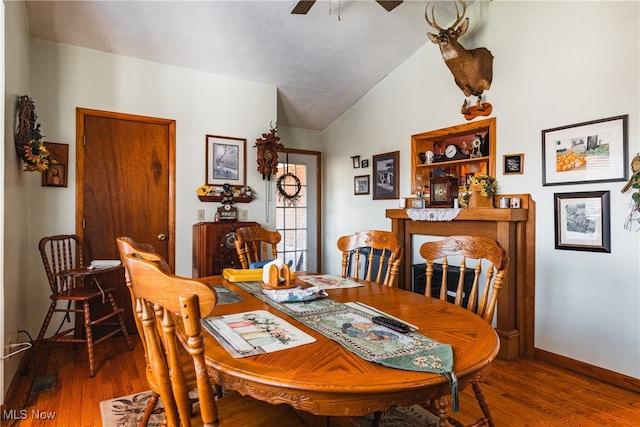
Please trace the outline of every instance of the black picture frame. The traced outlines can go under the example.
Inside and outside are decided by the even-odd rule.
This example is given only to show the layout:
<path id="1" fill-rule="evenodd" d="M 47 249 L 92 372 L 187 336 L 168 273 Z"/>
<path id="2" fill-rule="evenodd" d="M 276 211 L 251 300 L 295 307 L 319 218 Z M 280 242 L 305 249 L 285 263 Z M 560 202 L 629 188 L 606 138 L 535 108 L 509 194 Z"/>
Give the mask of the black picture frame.
<path id="1" fill-rule="evenodd" d="M 555 229 L 555 249 L 611 253 L 610 222 L 610 191 L 594 191 L 590 192 L 555 193 L 555 211 L 554 215 Z"/>
<path id="2" fill-rule="evenodd" d="M 370 194 L 370 177 L 371 176 L 367 175 L 354 176 L 354 195 L 366 195 Z"/>
<path id="3" fill-rule="evenodd" d="M 628 180 L 628 114 L 614 117 L 584 122 L 550 129 L 542 130 L 543 186 L 578 184 L 624 181 Z"/>
<path id="4" fill-rule="evenodd" d="M 373 200 L 399 199 L 399 151 L 374 155 L 372 159 L 373 175 Z"/>

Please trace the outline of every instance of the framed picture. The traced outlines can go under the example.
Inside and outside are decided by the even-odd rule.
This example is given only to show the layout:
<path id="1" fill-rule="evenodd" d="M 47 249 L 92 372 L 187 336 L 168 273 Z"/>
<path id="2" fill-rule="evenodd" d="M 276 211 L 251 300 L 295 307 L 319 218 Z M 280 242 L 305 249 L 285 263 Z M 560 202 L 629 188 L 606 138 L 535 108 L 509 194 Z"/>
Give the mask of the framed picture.
<path id="1" fill-rule="evenodd" d="M 246 139 L 211 135 L 206 135 L 206 185 L 222 185 L 227 183 L 233 186 L 245 186 L 246 176 Z"/>
<path id="2" fill-rule="evenodd" d="M 524 154 L 520 153 L 521 154 L 509 154 L 503 156 L 503 175 L 516 174 L 523 174 L 524 160 Z"/>
<path id="3" fill-rule="evenodd" d="M 353 168 L 360 168 L 360 156 L 358 155 L 354 156 L 351 156 L 353 165 Z"/>
<path id="4" fill-rule="evenodd" d="M 369 161 L 368 159 L 365 159 L 361 160 L 361 166 L 362 168 L 366 168 L 369 167 Z"/>
<path id="5" fill-rule="evenodd" d="M 63 187 L 67 187 L 68 183 L 68 173 L 67 169 L 68 161 L 68 144 L 64 144 L 48 142 L 44 142 L 44 145 L 49 152 L 51 157 L 55 162 L 50 164 L 48 169 L 43 172 L 41 184 L 42 186 Z"/>
<path id="6" fill-rule="evenodd" d="M 362 175 L 360 176 L 354 176 L 354 195 L 365 195 L 370 194 L 370 175 Z"/>
<path id="7" fill-rule="evenodd" d="M 373 200 L 388 199 L 399 199 L 399 151 L 372 156 L 373 170 L 373 178 L 374 182 L 373 189 Z"/>
<path id="8" fill-rule="evenodd" d="M 555 249 L 600 252 L 611 253 L 610 232 L 610 191 L 599 191 L 597 192 L 560 193 L 555 193 Z"/>
<path id="9" fill-rule="evenodd" d="M 543 177 L 543 186 L 567 184 L 580 184 L 600 182 L 625 181 L 628 177 L 628 155 L 627 150 L 628 140 L 628 114 L 604 119 L 591 121 L 542 131 Z"/>

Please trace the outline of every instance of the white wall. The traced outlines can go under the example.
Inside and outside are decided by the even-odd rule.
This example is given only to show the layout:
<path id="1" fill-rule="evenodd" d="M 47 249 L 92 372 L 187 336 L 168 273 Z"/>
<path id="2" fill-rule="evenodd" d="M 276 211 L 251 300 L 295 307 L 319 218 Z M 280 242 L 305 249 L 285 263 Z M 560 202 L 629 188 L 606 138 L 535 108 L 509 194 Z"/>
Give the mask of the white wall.
<path id="1" fill-rule="evenodd" d="M 15 116 L 17 96 L 30 93 L 29 73 L 30 63 L 30 52 L 29 37 L 25 7 L 22 2 L 2 2 L 4 15 L 0 21 L 4 23 L 3 31 L 4 41 L 4 76 L 2 80 L 4 85 L 3 122 L 4 149 L 1 158 L 3 198 L 2 203 L 3 229 L 2 248 L 0 252 L 3 260 L 2 277 L 0 284 L 0 292 L 3 298 L 0 319 L 0 338 L 3 343 L 19 329 L 28 328 L 29 298 L 30 294 L 23 276 L 30 268 L 29 253 L 33 249 L 26 237 L 29 231 L 30 182 L 35 178 L 40 179 L 40 174 L 22 172 L 22 165 L 17 156 L 14 143 Z M 0 401 L 4 403 L 4 396 L 17 369 L 20 357 L 6 359 L 2 365 L 4 372 L 0 372 Z M 26 340 L 26 335 L 21 334 L 18 338 Z"/>
<path id="2" fill-rule="evenodd" d="M 639 27 L 639 2 L 550 2 L 495 1 L 479 3 L 468 10 L 470 30 L 460 41 L 466 48 L 485 46 L 494 54 L 494 80 L 485 100 L 493 105 L 497 124 L 497 175 L 500 193 L 530 193 L 537 203 L 535 347 L 640 379 L 640 233 L 624 231 L 623 225 L 629 210 L 630 193 L 621 194 L 622 182 L 566 186 L 542 187 L 542 169 L 541 130 L 590 120 L 629 114 L 629 152 L 631 157 L 640 151 L 639 134 Z M 353 177 L 372 170 L 351 169 L 351 155 L 370 159 L 371 155 L 400 150 L 400 196 L 410 195 L 410 135 L 466 122 L 459 111 L 464 97 L 440 57 L 439 49 L 425 38 L 425 46 L 380 83 L 357 104 L 324 131 L 324 242 L 324 271 L 338 273 L 339 258 L 332 243 L 341 235 L 368 228 L 390 229 L 390 221 L 384 217 L 384 209 L 397 207 L 398 200 L 373 201 L 371 196 L 353 196 Z M 554 250 L 553 203 L 555 192 L 601 191 L 611 191 L 611 254 Z M 524 175 L 502 176 L 502 155 L 524 152 Z"/>
<path id="3" fill-rule="evenodd" d="M 249 219 L 265 223 L 264 192 L 259 184 L 263 180 L 257 175 L 255 142 L 276 120 L 276 88 L 131 58 L 37 40 L 33 40 L 31 46 L 32 71 L 31 75 L 32 93 L 46 141 L 70 144 L 68 188 L 40 187 L 39 176 L 35 177 L 30 187 L 33 218 L 27 240 L 31 265 L 41 265 L 36 243 L 44 235 L 75 231 L 75 127 L 75 113 L 77 107 L 172 119 L 176 120 L 176 271 L 180 275 L 191 276 L 192 226 L 197 220 L 197 209 L 205 208 L 207 220 L 212 220 L 218 204 L 200 202 L 196 195 L 197 188 L 205 183 L 205 134 L 212 134 L 247 138 L 247 183 L 257 192 L 257 200 L 241 207 L 249 211 Z M 27 282 L 33 291 L 30 325 L 32 331 L 37 331 L 47 308 L 48 292 L 43 269 L 33 268 Z"/>

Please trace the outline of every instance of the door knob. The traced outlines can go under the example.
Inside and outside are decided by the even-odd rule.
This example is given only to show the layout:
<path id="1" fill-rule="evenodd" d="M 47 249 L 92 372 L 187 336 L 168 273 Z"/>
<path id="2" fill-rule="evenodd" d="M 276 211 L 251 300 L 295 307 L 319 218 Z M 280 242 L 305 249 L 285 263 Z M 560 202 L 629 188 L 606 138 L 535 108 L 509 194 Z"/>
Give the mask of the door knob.
<path id="1" fill-rule="evenodd" d="M 167 238 L 167 236 L 166 235 L 161 233 L 162 234 L 158 234 L 157 239 L 161 241 L 165 241 Z"/>

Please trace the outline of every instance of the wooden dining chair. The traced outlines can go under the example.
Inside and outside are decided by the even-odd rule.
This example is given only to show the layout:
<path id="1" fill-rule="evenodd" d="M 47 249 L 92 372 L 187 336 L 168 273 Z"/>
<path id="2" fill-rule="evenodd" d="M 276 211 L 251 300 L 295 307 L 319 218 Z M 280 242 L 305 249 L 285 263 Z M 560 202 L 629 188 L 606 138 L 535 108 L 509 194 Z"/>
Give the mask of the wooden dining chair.
<path id="1" fill-rule="evenodd" d="M 116 240 L 121 260 L 125 268 L 125 281 L 128 288 L 134 310 L 136 306 L 136 299 L 131 288 L 131 284 L 126 264 L 126 254 L 137 253 L 146 260 L 157 263 L 158 268 L 166 272 L 171 272 L 170 267 L 162 257 L 155 252 L 155 248 L 151 245 L 134 241 L 131 237 L 117 237 Z M 143 427 L 147 426 L 150 418 L 157 405 L 159 398 L 159 387 L 156 383 L 151 370 L 150 362 L 146 357 L 147 352 L 142 323 L 140 316 L 134 315 L 135 322 L 137 330 L 142 342 L 143 348 L 145 349 L 146 367 L 145 371 L 148 384 L 152 392 L 139 425 Z"/>
<path id="2" fill-rule="evenodd" d="M 399 268 L 402 259 L 403 249 L 395 232 L 375 230 L 366 230 L 358 232 L 353 235 L 343 236 L 338 239 L 337 246 L 342 253 L 342 277 L 350 277 L 370 281 L 387 286 L 396 287 Z"/>
<path id="3" fill-rule="evenodd" d="M 165 273 L 171 273 L 171 268 L 162 256 L 156 253 L 153 246 L 149 244 L 137 242 L 131 238 L 125 236 L 116 238 L 116 240 L 122 262 L 125 267 L 125 279 L 132 302 L 132 307 L 136 308 L 136 300 L 131 287 L 131 283 L 128 272 L 126 267 L 127 263 L 126 254 L 137 253 L 141 258 L 154 263 Z M 146 363 L 146 376 L 148 384 L 152 392 L 139 426 L 147 426 L 151 416 L 157 405 L 160 396 L 159 387 L 154 378 L 149 360 L 147 358 Z M 182 361 L 184 365 L 185 375 L 189 389 L 196 389 L 196 384 L 195 375 L 192 368 L 192 364 L 188 357 L 183 356 Z M 140 316 L 136 315 L 134 317 L 137 329 L 140 337 L 144 337 L 142 322 Z M 222 387 L 215 385 L 216 396 L 222 396 Z M 141 339 L 146 356 L 146 341 Z"/>
<path id="4" fill-rule="evenodd" d="M 232 392 L 216 400 L 205 360 L 205 350 L 201 327 L 201 318 L 211 315 L 217 303 L 217 296 L 212 288 L 198 280 L 176 276 L 163 270 L 156 262 L 146 260 L 137 252 L 125 255 L 126 265 L 131 281 L 131 287 L 136 298 L 136 310 L 143 326 L 143 338 L 146 342 L 145 353 L 151 367 L 163 403 L 167 426 L 171 427 L 199 425 L 229 427 L 248 425 L 255 426 L 272 426 L 276 425 L 301 426 L 305 425 L 294 409 L 285 404 L 274 405 Z M 181 358 L 183 354 L 189 354 L 196 380 L 197 404 L 193 404 L 189 394 L 189 387 Z"/>
<path id="5" fill-rule="evenodd" d="M 277 246 L 280 242 L 282 238 L 279 232 L 267 230 L 259 226 L 252 226 L 250 227 L 240 227 L 236 229 L 236 235 L 235 246 L 242 268 L 247 269 L 254 263 L 269 260 L 273 260 L 277 258 Z"/>
<path id="6" fill-rule="evenodd" d="M 39 249 L 51 291 L 51 303 L 36 340 L 39 345 L 45 342 L 72 343 L 81 343 L 87 346 L 90 378 L 96 374 L 97 366 L 94 355 L 94 346 L 121 332 L 129 349 L 134 350 L 122 316 L 123 309 L 118 306 L 113 294 L 114 288 L 102 286 L 96 274 L 89 278 L 63 275 L 64 272 L 84 267 L 84 248 L 81 239 L 76 235 L 65 234 L 45 237 L 40 240 Z M 52 335 L 46 338 L 47 330 L 55 312 L 66 313 L 62 321 L 71 320 L 70 314 L 75 314 L 75 322 L 73 327 L 61 330 L 63 325 Z M 109 331 L 98 338 L 94 338 L 94 328 L 108 327 Z M 92 305 L 94 310 L 104 305 L 108 311 L 98 317 L 92 316 Z M 62 306 L 57 305 L 61 302 Z"/>
<path id="7" fill-rule="evenodd" d="M 450 236 L 442 240 L 423 243 L 420 248 L 420 255 L 425 259 L 426 269 L 425 295 L 431 297 L 434 286 L 439 286 L 438 294 L 432 296 L 441 300 L 448 300 L 448 295 L 452 294 L 453 298 L 449 298 L 455 304 L 473 312 L 491 324 L 493 320 L 498 295 L 503 285 L 506 271 L 509 261 L 505 251 L 495 240 L 481 237 L 463 236 Z M 480 387 L 480 380 L 473 380 L 472 386 L 484 417 L 473 425 L 485 425 L 477 423 L 485 423 L 492 427 L 494 426 L 490 411 Z M 439 284 L 434 283 L 434 266 L 436 262 L 442 263 L 442 278 Z M 465 273 L 469 267 L 473 270 L 473 278 L 470 284 L 465 284 Z M 454 278 L 454 283 L 449 286 L 449 278 Z M 452 276 L 454 262 L 458 266 Z"/>

